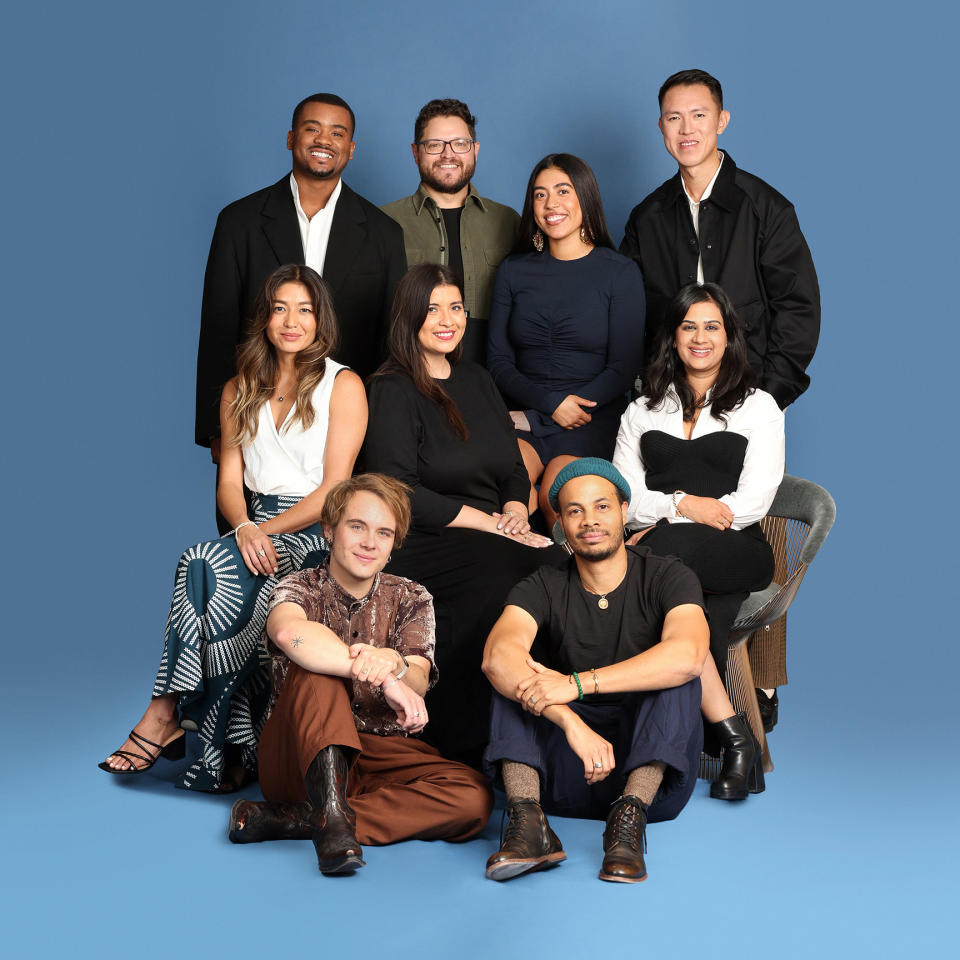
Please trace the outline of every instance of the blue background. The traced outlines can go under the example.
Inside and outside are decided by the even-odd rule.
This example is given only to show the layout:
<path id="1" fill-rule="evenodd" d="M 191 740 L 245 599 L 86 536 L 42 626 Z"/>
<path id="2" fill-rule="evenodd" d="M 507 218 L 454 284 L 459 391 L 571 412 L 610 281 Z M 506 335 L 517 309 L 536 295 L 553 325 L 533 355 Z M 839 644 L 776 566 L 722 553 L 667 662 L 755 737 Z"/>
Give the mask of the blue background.
<path id="1" fill-rule="evenodd" d="M 235 952 L 237 956 L 356 943 L 357 949 L 429 957 L 493 953 L 530 957 L 608 949 L 693 953 L 772 950 L 776 956 L 900 955 L 944 942 L 956 892 L 955 638 L 954 377 L 957 350 L 956 243 L 956 13 L 939 4 L 702 2 L 490 2 L 474 5 L 288 2 L 49 5 L 7 11 L 0 50 L 4 112 L 2 267 L 5 321 L 4 592 L 2 910 L 6 944 L 29 956 Z M 710 802 L 703 783 L 681 819 L 650 830 L 649 881 L 638 888 L 597 883 L 601 825 L 570 820 L 556 825 L 571 858 L 561 869 L 503 886 L 483 881 L 482 862 L 496 846 L 496 825 L 468 846 L 417 843 L 369 851 L 369 867 L 351 881 L 322 880 L 303 844 L 231 847 L 224 833 L 230 800 L 174 792 L 168 763 L 130 784 L 95 770 L 143 709 L 157 661 L 174 563 L 184 545 L 212 535 L 213 470 L 206 451 L 192 446 L 195 355 L 203 268 L 216 214 L 224 204 L 277 180 L 290 167 L 284 141 L 293 104 L 316 89 L 341 92 L 358 112 L 357 151 L 344 179 L 377 204 L 412 193 L 417 181 L 408 146 L 417 109 L 435 95 L 464 98 L 478 116 L 480 192 L 518 207 L 531 165 L 549 150 L 574 151 L 594 166 L 617 238 L 630 208 L 675 170 L 657 130 L 656 88 L 670 72 L 698 65 L 721 77 L 732 121 L 720 145 L 794 201 L 820 275 L 824 324 L 809 391 L 788 412 L 788 470 L 821 482 L 837 497 L 840 518 L 789 616 L 791 686 L 784 691 L 767 793 L 738 806 Z"/>

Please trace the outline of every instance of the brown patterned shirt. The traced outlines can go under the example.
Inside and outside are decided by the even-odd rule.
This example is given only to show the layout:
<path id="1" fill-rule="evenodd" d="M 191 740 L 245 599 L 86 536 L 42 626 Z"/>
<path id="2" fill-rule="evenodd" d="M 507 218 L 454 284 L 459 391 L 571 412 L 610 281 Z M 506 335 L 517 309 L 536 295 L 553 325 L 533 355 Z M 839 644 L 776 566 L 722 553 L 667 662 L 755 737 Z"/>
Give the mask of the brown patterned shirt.
<path id="1" fill-rule="evenodd" d="M 434 662 L 435 620 L 431 594 L 422 586 L 410 580 L 389 574 L 379 573 L 366 596 L 358 599 L 347 593 L 330 574 L 325 563 L 318 567 L 300 571 L 283 578 L 275 587 L 268 602 L 268 613 L 281 603 L 295 603 L 303 609 L 308 620 L 326 625 L 346 644 L 361 642 L 375 646 L 394 648 L 405 656 L 417 655 L 430 662 L 429 688 L 437 682 L 438 672 Z M 380 688 L 354 679 L 352 705 L 356 727 L 361 732 L 383 736 L 406 736 Z M 272 664 L 271 711 L 282 688 L 291 661 L 272 644 L 264 632 Z"/>

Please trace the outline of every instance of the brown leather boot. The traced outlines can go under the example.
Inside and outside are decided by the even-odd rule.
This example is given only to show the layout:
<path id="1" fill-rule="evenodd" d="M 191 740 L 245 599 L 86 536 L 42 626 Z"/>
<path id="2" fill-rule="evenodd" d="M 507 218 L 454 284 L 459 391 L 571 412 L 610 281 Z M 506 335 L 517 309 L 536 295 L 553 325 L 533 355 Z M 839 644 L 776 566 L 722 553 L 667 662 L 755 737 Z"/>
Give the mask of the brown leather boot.
<path id="1" fill-rule="evenodd" d="M 647 807 L 637 797 L 628 795 L 615 801 L 608 816 L 603 838 L 604 857 L 599 876 L 602 880 L 631 883 L 644 881 L 647 875 L 643 854 L 646 850 L 645 828 Z"/>
<path id="2" fill-rule="evenodd" d="M 239 844 L 286 839 L 310 839 L 319 819 L 308 802 L 294 803 L 278 803 L 238 799 L 231 808 L 228 835 L 231 842 Z"/>
<path id="3" fill-rule="evenodd" d="M 545 868 L 566 859 L 561 843 L 551 828 L 538 802 L 531 799 L 509 800 L 507 812 L 509 820 L 502 834 L 500 849 L 488 859 L 486 866 L 486 876 L 493 880 L 504 881 L 521 874 Z"/>
<path id="4" fill-rule="evenodd" d="M 309 768 L 305 778 L 307 794 L 319 819 L 315 824 L 312 834 L 320 871 L 326 875 L 351 873 L 365 865 L 362 855 L 362 849 L 356 837 L 356 817 L 347 800 L 347 792 L 349 769 L 342 748 L 331 745 L 319 752 Z"/>

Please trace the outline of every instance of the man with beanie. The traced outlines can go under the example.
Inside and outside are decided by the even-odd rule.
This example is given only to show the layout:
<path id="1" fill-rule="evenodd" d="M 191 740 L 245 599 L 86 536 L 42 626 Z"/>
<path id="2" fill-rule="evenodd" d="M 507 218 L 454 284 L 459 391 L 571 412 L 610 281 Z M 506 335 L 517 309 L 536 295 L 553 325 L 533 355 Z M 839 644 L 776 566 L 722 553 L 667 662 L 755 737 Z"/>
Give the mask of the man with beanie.
<path id="1" fill-rule="evenodd" d="M 543 812 L 606 820 L 600 879 L 636 883 L 646 878 L 644 858 L 646 823 L 675 818 L 688 800 L 695 784 L 702 741 L 700 671 L 708 650 L 708 630 L 699 582 L 679 560 L 653 556 L 646 547 L 624 545 L 623 528 L 631 490 L 610 461 L 584 457 L 568 464 L 555 478 L 548 494 L 573 553 L 566 569 L 542 568 L 514 587 L 484 649 L 483 669 L 494 688 L 490 742 L 484 757 L 488 774 L 502 784 L 507 796 L 509 820 L 501 847 L 487 862 L 487 876 L 499 881 L 558 863 L 567 857 Z"/>

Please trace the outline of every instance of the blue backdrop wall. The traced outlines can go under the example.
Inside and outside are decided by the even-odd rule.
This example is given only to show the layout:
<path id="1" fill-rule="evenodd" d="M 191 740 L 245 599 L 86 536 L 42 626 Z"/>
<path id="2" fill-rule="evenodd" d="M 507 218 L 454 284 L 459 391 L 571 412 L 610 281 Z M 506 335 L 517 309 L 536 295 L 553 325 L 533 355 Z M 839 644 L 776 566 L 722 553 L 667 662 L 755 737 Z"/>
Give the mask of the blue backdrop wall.
<path id="1" fill-rule="evenodd" d="M 921 830 L 907 872 L 919 886 L 915 913 L 885 919 L 887 936 L 937 916 L 936 868 L 919 844 L 956 846 L 956 835 L 940 829 L 958 784 L 955 769 L 936 774 L 951 743 L 957 630 L 954 622 L 953 383 L 957 306 L 948 279 L 957 261 L 954 173 L 958 142 L 950 76 L 958 16 L 935 5 L 729 2 L 488 2 L 475 5 L 285 2 L 37 5 L 8 14 L 0 48 L 5 130 L 2 252 L 8 416 L 4 458 L 5 674 L 6 769 L 16 772 L 3 803 L 56 819 L 64 791 L 97 791 L 84 831 L 92 858 L 117 812 L 101 813 L 109 784 L 92 766 L 139 715 L 158 656 L 173 564 L 183 546 L 212 534 L 213 471 L 206 453 L 192 444 L 194 371 L 203 267 L 216 214 L 226 203 L 274 181 L 290 167 L 284 141 L 292 105 L 305 94 L 329 88 L 346 96 L 358 114 L 357 151 L 344 179 L 377 204 L 411 193 L 417 182 L 408 146 L 417 109 L 434 96 L 462 97 L 479 117 L 478 186 L 484 194 L 517 207 L 532 163 L 553 149 L 578 153 L 594 166 L 617 238 L 631 206 L 674 172 L 656 126 L 658 85 L 674 70 L 698 65 L 721 77 L 732 121 L 720 145 L 794 201 L 821 277 L 823 330 L 808 392 L 788 412 L 788 470 L 823 483 L 836 496 L 840 517 L 791 614 L 789 709 L 794 791 L 815 803 L 817 825 L 850 855 L 840 870 L 855 870 L 872 838 L 846 849 L 839 838 L 875 809 L 877 831 Z M 50 887 L 52 844 L 29 830 L 9 842 L 25 879 Z M 151 858 L 155 841 L 132 833 L 135 857 Z M 108 856 L 102 869 L 125 887 L 123 871 Z"/>

